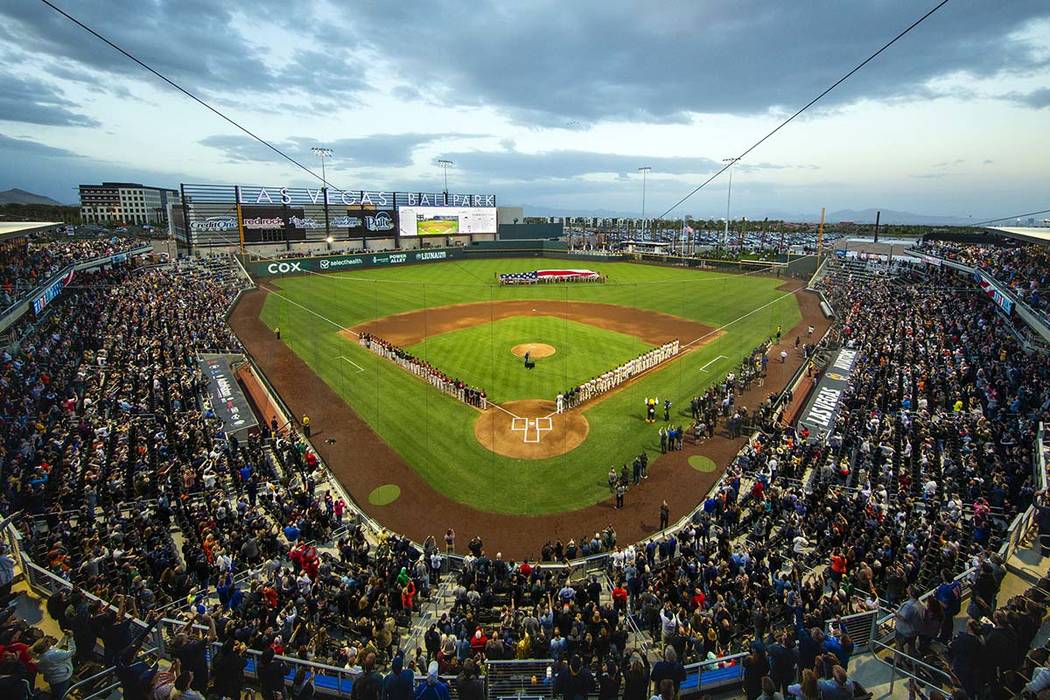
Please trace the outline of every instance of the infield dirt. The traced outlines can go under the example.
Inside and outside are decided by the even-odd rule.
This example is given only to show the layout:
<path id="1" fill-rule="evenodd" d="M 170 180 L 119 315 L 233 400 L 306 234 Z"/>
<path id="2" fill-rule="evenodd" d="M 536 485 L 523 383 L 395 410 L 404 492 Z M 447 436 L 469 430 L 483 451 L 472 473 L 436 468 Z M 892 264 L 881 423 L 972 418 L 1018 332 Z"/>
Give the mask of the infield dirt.
<path id="1" fill-rule="evenodd" d="M 469 328 L 505 318 L 521 316 L 552 316 L 588 324 L 600 328 L 636 337 L 651 345 L 661 345 L 677 338 L 684 344 L 705 336 L 716 337 L 711 328 L 701 323 L 659 312 L 601 303 L 545 300 L 518 300 L 460 304 L 414 310 L 369 321 L 352 327 L 348 335 L 355 340 L 356 334 L 365 333 L 377 336 L 393 344 L 405 347 L 419 343 L 427 338 L 451 331 Z"/>

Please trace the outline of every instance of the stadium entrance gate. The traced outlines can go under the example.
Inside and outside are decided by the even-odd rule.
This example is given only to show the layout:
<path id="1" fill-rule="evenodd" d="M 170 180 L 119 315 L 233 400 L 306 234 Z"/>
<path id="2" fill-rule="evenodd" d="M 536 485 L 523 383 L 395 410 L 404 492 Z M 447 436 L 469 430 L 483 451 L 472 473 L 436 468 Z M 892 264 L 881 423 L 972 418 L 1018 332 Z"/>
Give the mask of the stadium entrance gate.
<path id="1" fill-rule="evenodd" d="M 545 700 L 553 698 L 554 675 L 548 676 L 548 672 L 553 673 L 554 661 L 550 659 L 542 660 L 511 660 L 489 661 L 486 665 L 487 700 Z"/>

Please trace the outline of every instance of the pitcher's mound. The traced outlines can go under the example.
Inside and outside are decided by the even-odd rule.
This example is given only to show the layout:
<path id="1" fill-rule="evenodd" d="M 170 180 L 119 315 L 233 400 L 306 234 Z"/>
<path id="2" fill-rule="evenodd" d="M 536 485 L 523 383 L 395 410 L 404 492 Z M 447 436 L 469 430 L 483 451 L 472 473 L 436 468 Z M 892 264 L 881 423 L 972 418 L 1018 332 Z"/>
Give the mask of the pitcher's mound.
<path id="1" fill-rule="evenodd" d="M 527 351 L 530 355 L 530 359 L 536 359 L 548 357 L 556 353 L 556 348 L 548 344 L 540 343 L 525 343 L 514 346 L 510 351 L 516 356 L 523 357 Z"/>
<path id="2" fill-rule="evenodd" d="M 523 400 L 502 404 L 503 409 L 491 407 L 479 416 L 474 425 L 475 436 L 481 445 L 500 455 L 518 459 L 543 459 L 565 454 L 581 444 L 588 435 L 589 425 L 582 413 L 576 411 L 559 414 L 555 413 L 555 402 L 542 400 Z"/>

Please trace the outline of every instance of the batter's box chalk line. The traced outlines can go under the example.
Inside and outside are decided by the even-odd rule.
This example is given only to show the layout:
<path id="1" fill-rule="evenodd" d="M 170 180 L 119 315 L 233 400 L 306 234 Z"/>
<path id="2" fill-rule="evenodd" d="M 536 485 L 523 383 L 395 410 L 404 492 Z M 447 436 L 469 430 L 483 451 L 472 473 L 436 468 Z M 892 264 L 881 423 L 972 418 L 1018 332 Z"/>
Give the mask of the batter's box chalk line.
<path id="1" fill-rule="evenodd" d="M 511 421 L 511 430 L 514 432 L 521 432 L 523 435 L 523 442 L 529 444 L 540 444 L 542 433 L 551 431 L 553 428 L 553 420 L 549 417 L 527 418 L 515 417 Z"/>

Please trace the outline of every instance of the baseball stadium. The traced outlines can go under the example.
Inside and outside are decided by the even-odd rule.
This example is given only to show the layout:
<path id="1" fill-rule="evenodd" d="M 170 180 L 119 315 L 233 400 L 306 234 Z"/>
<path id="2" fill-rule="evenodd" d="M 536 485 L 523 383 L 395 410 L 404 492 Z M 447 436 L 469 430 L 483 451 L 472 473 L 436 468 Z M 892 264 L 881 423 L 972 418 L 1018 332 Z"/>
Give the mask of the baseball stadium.
<path id="1" fill-rule="evenodd" d="M 740 3 L 654 4 L 604 3 L 435 5 L 304 3 L 277 11 L 263 3 L 138 3 L 130 14 L 100 3 L 0 2 L 7 69 L 0 177 L 17 177 L 0 201 L 0 700 L 714 700 L 999 700 L 1050 700 L 1050 219 L 1045 219 L 1045 107 L 1050 15 L 1041 3 L 767 3 L 759 13 Z M 195 26 L 223 40 L 186 42 Z"/>

